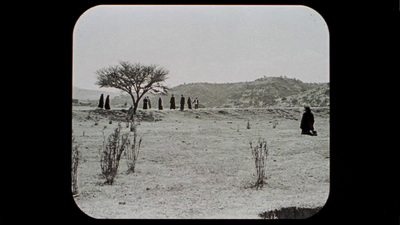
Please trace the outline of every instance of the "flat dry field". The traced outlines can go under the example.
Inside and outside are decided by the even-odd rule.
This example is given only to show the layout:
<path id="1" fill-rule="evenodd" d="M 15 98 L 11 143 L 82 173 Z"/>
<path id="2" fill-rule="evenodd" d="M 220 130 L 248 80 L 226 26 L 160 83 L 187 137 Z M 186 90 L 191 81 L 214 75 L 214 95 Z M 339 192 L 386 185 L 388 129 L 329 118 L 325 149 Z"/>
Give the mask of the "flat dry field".
<path id="1" fill-rule="evenodd" d="M 318 132 L 318 136 L 301 136 L 300 123 L 302 112 L 300 108 L 284 109 L 206 109 L 178 111 L 165 110 L 159 111 L 154 109 L 144 112 L 140 111 L 149 121 L 142 120 L 137 128 L 139 137 L 143 139 L 135 174 L 126 174 L 127 167 L 125 158 L 121 159 L 118 175 L 113 185 L 102 185 L 105 180 L 101 175 L 100 160 L 99 156 L 103 143 L 103 131 L 106 138 L 117 126 L 120 119 L 123 133 L 131 133 L 123 121 L 121 109 L 113 109 L 107 112 L 100 110 L 85 110 L 73 108 L 73 116 L 72 125 L 75 142 L 81 153 L 81 159 L 78 168 L 78 195 L 74 197 L 77 206 L 87 215 L 98 218 L 260 218 L 258 214 L 266 211 L 293 206 L 313 208 L 325 205 L 329 192 L 329 108 L 319 109 L 312 109 L 315 117 L 315 128 Z M 252 187 L 256 180 L 255 164 L 251 153 L 249 141 L 255 142 L 260 138 L 266 138 L 269 151 L 266 166 L 267 181 L 263 188 L 258 190 Z M 248 120 L 250 124 L 250 129 L 246 128 Z"/>

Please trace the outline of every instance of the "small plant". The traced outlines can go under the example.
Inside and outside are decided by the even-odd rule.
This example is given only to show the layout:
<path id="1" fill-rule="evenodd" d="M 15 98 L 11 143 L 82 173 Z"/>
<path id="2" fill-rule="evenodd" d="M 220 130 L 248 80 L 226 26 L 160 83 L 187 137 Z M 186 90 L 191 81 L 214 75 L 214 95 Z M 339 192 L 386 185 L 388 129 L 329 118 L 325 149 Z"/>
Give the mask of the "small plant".
<path id="1" fill-rule="evenodd" d="M 128 167 L 127 174 L 136 172 L 135 171 L 135 168 L 136 164 L 139 154 L 141 144 L 142 140 L 141 137 L 138 142 L 137 139 L 137 125 L 135 125 L 132 121 L 131 124 L 131 130 L 133 133 L 133 144 L 129 143 L 130 145 L 125 153 L 127 165 Z"/>
<path id="2" fill-rule="evenodd" d="M 253 148 L 252 142 L 250 142 L 250 147 L 253 157 L 255 161 L 255 165 L 257 174 L 257 180 L 255 184 L 254 183 L 254 187 L 258 188 L 262 188 L 265 183 L 266 183 L 264 179 L 266 179 L 265 172 L 266 162 L 268 154 L 267 142 L 263 139 L 259 139 L 257 145 L 256 144 Z"/>
<path id="3" fill-rule="evenodd" d="M 76 145 L 74 137 L 72 137 L 72 145 L 71 164 L 71 178 L 72 190 L 72 194 L 75 195 L 78 193 L 77 178 L 77 170 L 79 162 L 80 153 L 78 149 L 78 146 Z"/>
<path id="4" fill-rule="evenodd" d="M 121 128 L 119 125 L 114 131 L 108 138 L 107 141 L 104 137 L 102 152 L 101 153 L 100 162 L 102 173 L 106 180 L 103 184 L 108 184 L 112 185 L 117 174 L 118 169 L 119 165 L 119 162 L 124 151 L 128 147 L 129 143 L 128 133 L 121 135 Z"/>
<path id="5" fill-rule="evenodd" d="M 278 124 L 278 121 L 274 120 L 273 123 L 273 129 L 275 129 Z"/>

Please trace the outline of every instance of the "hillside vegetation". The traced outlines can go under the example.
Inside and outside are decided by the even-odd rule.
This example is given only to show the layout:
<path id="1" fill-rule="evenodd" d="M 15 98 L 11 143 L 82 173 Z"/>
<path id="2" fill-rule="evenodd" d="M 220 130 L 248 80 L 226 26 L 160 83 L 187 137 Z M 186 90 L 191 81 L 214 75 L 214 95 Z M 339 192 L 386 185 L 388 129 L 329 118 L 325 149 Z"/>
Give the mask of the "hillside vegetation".
<path id="1" fill-rule="evenodd" d="M 171 89 L 168 96 L 162 99 L 168 103 L 172 93 L 178 101 L 182 94 L 186 99 L 190 96 L 192 100 L 196 97 L 199 99 L 201 104 L 207 107 L 217 107 L 226 108 L 237 107 L 241 108 L 254 107 L 281 106 L 302 106 L 306 104 L 316 107 L 329 106 L 329 85 L 326 83 L 319 84 L 305 83 L 299 80 L 295 79 L 279 77 L 264 77 L 251 82 L 225 83 L 226 84 L 198 83 L 186 84 L 177 86 Z"/>

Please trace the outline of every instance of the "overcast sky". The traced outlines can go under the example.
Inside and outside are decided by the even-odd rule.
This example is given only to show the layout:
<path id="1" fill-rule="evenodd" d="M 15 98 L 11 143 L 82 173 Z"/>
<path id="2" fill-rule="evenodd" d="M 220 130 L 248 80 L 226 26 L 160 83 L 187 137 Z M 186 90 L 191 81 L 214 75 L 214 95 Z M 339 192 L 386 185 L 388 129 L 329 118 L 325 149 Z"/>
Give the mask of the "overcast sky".
<path id="1" fill-rule="evenodd" d="M 299 79 L 305 82 L 329 82 L 329 31 L 324 19 L 313 9 L 303 6 L 96 6 L 83 13 L 76 23 L 73 35 L 73 85 L 81 88 L 92 89 L 100 89 L 95 85 L 96 79 L 95 70 L 117 64 L 119 60 L 148 64 L 156 64 L 169 70 L 169 78 L 165 83 L 170 87 L 185 83 L 202 82 L 217 83 L 251 81 L 264 76 L 285 76 Z"/>

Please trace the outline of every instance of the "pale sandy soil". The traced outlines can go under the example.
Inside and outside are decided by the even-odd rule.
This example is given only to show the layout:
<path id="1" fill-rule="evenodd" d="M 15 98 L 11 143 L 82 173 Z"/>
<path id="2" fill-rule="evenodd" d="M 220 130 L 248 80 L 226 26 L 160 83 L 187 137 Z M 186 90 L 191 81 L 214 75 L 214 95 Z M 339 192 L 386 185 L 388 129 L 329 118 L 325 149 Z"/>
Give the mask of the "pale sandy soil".
<path id="1" fill-rule="evenodd" d="M 74 198 L 77 205 L 87 215 L 98 218 L 260 218 L 258 214 L 265 211 L 292 206 L 313 208 L 324 205 L 329 194 L 329 108 L 313 111 L 315 116 L 315 128 L 319 135 L 315 137 L 300 135 L 300 121 L 302 113 L 299 108 L 282 110 L 252 109 L 206 109 L 187 111 L 153 110 L 147 111 L 162 121 L 152 122 L 142 121 L 138 127 L 138 133 L 143 139 L 140 155 L 135 174 L 125 175 L 127 168 L 125 158 L 121 159 L 118 176 L 113 186 L 101 184 L 105 181 L 101 176 L 99 153 L 103 142 L 103 132 L 107 136 L 119 125 L 112 113 L 120 110 L 116 109 L 108 114 L 100 114 L 92 111 L 74 109 L 72 124 L 73 134 L 82 156 L 78 169 L 78 187 L 79 195 Z M 256 180 L 256 173 L 249 145 L 250 141 L 256 142 L 260 138 L 266 138 L 269 149 L 266 171 L 268 183 L 260 190 L 251 187 Z M 122 121 L 123 132 L 131 133 Z M 250 122 L 251 129 L 246 129 L 247 121 Z M 279 124 L 273 128 L 275 121 Z M 114 123 L 109 124 L 110 118 Z"/>

